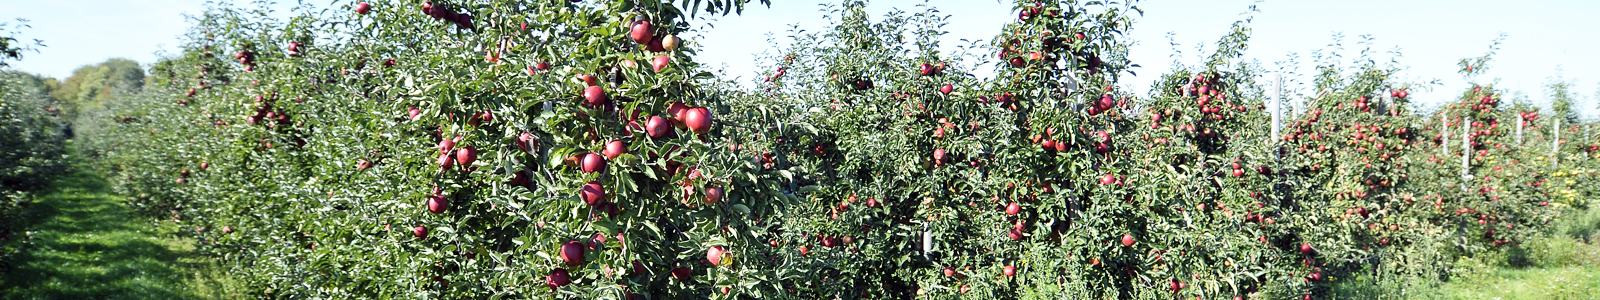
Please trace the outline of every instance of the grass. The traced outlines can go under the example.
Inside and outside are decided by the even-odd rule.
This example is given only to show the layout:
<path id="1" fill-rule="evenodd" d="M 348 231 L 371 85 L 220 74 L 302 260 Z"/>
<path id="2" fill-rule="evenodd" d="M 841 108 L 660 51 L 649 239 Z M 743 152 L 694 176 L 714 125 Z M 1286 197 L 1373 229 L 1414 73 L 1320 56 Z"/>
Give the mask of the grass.
<path id="1" fill-rule="evenodd" d="M 0 299 L 222 299 L 228 284 L 207 259 L 194 254 L 193 241 L 176 237 L 179 225 L 134 215 L 120 202 L 126 200 L 110 193 L 103 178 L 86 166 L 74 166 L 74 172 L 57 180 L 30 205 L 21 222 L 26 238 L 10 242 L 22 243 L 20 252 L 9 261 L 9 269 L 0 279 Z"/>
<path id="2" fill-rule="evenodd" d="M 1600 266 L 1590 265 L 1570 265 L 1553 268 L 1493 268 L 1485 277 L 1474 280 L 1453 281 L 1440 287 L 1434 299 L 1502 299 L 1506 300 L 1521 299 L 1600 299 Z"/>
<path id="3" fill-rule="evenodd" d="M 1334 284 L 1334 299 L 1460 299 L 1539 300 L 1600 299 L 1600 229 L 1600 208 L 1591 208 L 1560 219 L 1548 236 L 1530 239 L 1514 252 L 1457 258 L 1450 267 L 1450 280 L 1443 283 L 1415 277 L 1408 282 L 1375 282 L 1367 277 Z"/>

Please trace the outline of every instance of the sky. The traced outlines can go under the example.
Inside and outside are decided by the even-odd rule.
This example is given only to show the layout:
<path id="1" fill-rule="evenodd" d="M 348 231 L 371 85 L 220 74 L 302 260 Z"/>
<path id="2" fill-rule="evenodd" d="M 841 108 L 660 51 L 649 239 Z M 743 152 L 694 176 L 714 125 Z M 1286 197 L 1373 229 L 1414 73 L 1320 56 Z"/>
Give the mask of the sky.
<path id="1" fill-rule="evenodd" d="M 1336 33 L 1343 34 L 1344 57 L 1353 57 L 1360 49 L 1358 36 L 1369 35 L 1380 62 L 1395 59 L 1402 68 L 1401 79 L 1417 83 L 1439 82 L 1413 89 L 1411 98 L 1426 105 L 1442 102 L 1470 85 L 1456 72 L 1458 59 L 1483 55 L 1497 35 L 1507 35 L 1486 74 L 1474 81 L 1522 92 L 1537 104 L 1549 101 L 1543 87 L 1558 75 L 1573 83 L 1586 117 L 1600 117 L 1600 50 L 1600 0 L 1562 0 L 1489 1 L 1485 0 L 1434 1 L 1360 0 L 1330 1 L 1314 0 L 1146 0 L 1137 4 L 1144 12 L 1127 38 L 1137 41 L 1130 58 L 1142 66 L 1137 75 L 1124 81 L 1129 89 L 1143 95 L 1158 75 L 1167 72 L 1175 60 L 1192 65 L 1254 4 L 1261 11 L 1255 14 L 1251 47 L 1245 58 L 1273 69 L 1291 54 L 1299 54 L 1300 74 L 1311 74 L 1312 52 L 1327 49 Z M 188 25 L 183 15 L 201 12 L 204 0 L 79 0 L 75 1 L 0 1 L 0 21 L 13 27 L 16 18 L 26 18 L 31 28 L 23 29 L 21 39 L 43 39 L 46 46 L 11 65 L 16 69 L 64 79 L 77 67 L 116 57 L 130 58 L 145 64 L 155 61 L 161 51 L 175 51 L 179 36 Z M 837 0 L 774 0 L 770 8 L 751 3 L 742 15 L 719 17 L 685 37 L 704 46 L 697 60 L 723 68 L 726 75 L 756 77 L 754 55 L 783 46 L 767 44 L 766 33 L 783 36 L 792 24 L 815 32 L 827 25 L 817 5 Z M 1003 25 L 1016 17 L 1008 5 L 992 0 L 874 0 L 868 10 L 879 17 L 893 7 L 915 12 L 924 3 L 951 15 L 942 44 L 952 48 L 960 39 L 977 40 L 992 38 Z M 1185 56 L 1173 58 L 1168 34 Z M 1398 50 L 1400 57 L 1386 55 Z"/>

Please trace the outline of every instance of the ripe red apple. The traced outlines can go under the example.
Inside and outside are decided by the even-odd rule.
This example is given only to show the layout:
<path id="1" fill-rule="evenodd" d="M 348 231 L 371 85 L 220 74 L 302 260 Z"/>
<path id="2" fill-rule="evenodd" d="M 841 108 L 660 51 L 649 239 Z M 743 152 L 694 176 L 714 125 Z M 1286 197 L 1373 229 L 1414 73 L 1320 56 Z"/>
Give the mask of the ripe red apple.
<path id="1" fill-rule="evenodd" d="M 201 162 L 199 166 L 202 170 L 206 169 L 209 167 L 209 163 L 205 162 Z"/>
<path id="2" fill-rule="evenodd" d="M 601 107 L 607 104 L 609 99 L 604 91 L 600 87 L 591 85 L 583 90 L 583 96 L 585 99 L 587 104 L 592 107 Z"/>
<path id="3" fill-rule="evenodd" d="M 1016 215 L 1020 213 L 1021 209 L 1020 204 L 1016 202 L 1010 202 L 1005 209 L 1005 213 L 1008 215 Z"/>
<path id="4" fill-rule="evenodd" d="M 580 190 L 580 198 L 587 204 L 591 206 L 597 206 L 601 204 L 605 196 L 605 191 L 603 185 L 598 181 L 592 181 L 585 184 Z"/>
<path id="5" fill-rule="evenodd" d="M 935 149 L 933 153 L 934 164 L 937 166 L 944 165 L 949 159 L 946 149 L 939 148 L 941 149 Z"/>
<path id="6" fill-rule="evenodd" d="M 418 225 L 413 228 L 413 234 L 415 238 L 422 239 L 426 239 L 428 235 L 428 229 L 424 226 Z"/>
<path id="7" fill-rule="evenodd" d="M 692 275 L 691 270 L 687 267 L 679 267 L 671 270 L 671 274 L 673 278 L 683 281 L 690 280 Z"/>
<path id="8" fill-rule="evenodd" d="M 1015 267 L 1010 265 L 1008 265 L 1003 267 L 1003 274 L 1008 277 L 1014 277 L 1016 272 Z"/>
<path id="9" fill-rule="evenodd" d="M 410 120 L 414 121 L 420 118 L 421 111 L 415 107 L 409 107 L 408 110 L 408 116 Z"/>
<path id="10" fill-rule="evenodd" d="M 570 277 L 567 270 L 560 268 L 558 268 L 551 271 L 551 273 L 547 276 L 546 281 L 547 286 L 553 290 L 554 289 L 565 286 L 571 283 Z"/>
<path id="11" fill-rule="evenodd" d="M 532 134 L 528 132 L 523 132 L 518 135 L 516 141 L 515 146 L 520 150 L 527 152 L 537 149 L 537 138 Z"/>
<path id="12" fill-rule="evenodd" d="M 709 187 L 705 189 L 706 199 L 707 203 L 713 203 L 718 202 L 725 196 L 725 192 L 724 188 L 720 187 Z"/>
<path id="13" fill-rule="evenodd" d="M 954 277 L 956 270 L 951 267 L 945 267 L 942 273 L 946 277 Z"/>
<path id="14" fill-rule="evenodd" d="M 371 4 L 364 2 L 362 2 L 357 4 L 355 11 L 360 14 L 364 15 L 369 13 L 371 9 Z"/>
<path id="15" fill-rule="evenodd" d="M 1303 243 L 1299 248 L 1300 252 L 1304 254 L 1310 254 L 1313 250 L 1312 246 L 1308 243 Z"/>
<path id="16" fill-rule="evenodd" d="M 1136 241 L 1135 241 L 1134 237 L 1130 234 L 1126 234 L 1121 238 L 1121 243 L 1125 246 L 1130 246 L 1134 245 Z"/>
<path id="17" fill-rule="evenodd" d="M 430 213 L 437 214 L 443 213 L 449 209 L 450 203 L 447 198 L 441 195 L 431 195 L 426 197 L 426 205 L 427 209 Z"/>
<path id="18" fill-rule="evenodd" d="M 440 141 L 437 148 L 442 152 L 448 153 L 454 150 L 456 142 L 451 139 L 444 139 Z"/>
<path id="19" fill-rule="evenodd" d="M 713 246 L 708 249 L 706 254 L 706 258 L 712 265 L 717 266 L 722 266 L 722 260 L 727 251 L 721 246 Z"/>
<path id="20" fill-rule="evenodd" d="M 704 107 L 695 107 L 687 110 L 684 114 L 683 120 L 685 124 L 690 130 L 699 134 L 705 134 L 710 128 L 712 121 L 712 117 L 708 109 Z"/>
<path id="21" fill-rule="evenodd" d="M 947 95 L 953 92 L 953 85 L 951 84 L 947 84 L 943 86 L 938 90 L 943 94 Z"/>
<path id="22" fill-rule="evenodd" d="M 529 179 L 527 173 L 523 171 L 514 172 L 513 178 L 508 181 L 507 185 L 518 186 L 525 186 L 529 183 Z"/>
<path id="23" fill-rule="evenodd" d="M 645 128 L 648 135 L 653 138 L 664 138 L 672 135 L 675 129 L 670 123 L 670 122 L 660 116 L 652 116 L 647 120 Z"/>
<path id="24" fill-rule="evenodd" d="M 370 160 L 364 159 L 359 159 L 355 167 L 359 170 L 365 170 L 369 169 L 372 165 Z M 185 173 L 187 173 L 186 170 Z"/>
<path id="25" fill-rule="evenodd" d="M 638 44 L 648 44 L 652 41 L 654 36 L 652 24 L 646 20 L 640 20 L 635 22 L 631 25 L 630 38 Z"/>
<path id="26" fill-rule="evenodd" d="M 620 140 L 613 140 L 606 143 L 603 152 L 604 156 L 607 160 L 614 159 L 619 156 L 623 154 L 628 153 L 626 143 Z"/>
<path id="27" fill-rule="evenodd" d="M 605 171 L 606 161 L 604 157 L 598 154 L 591 152 L 582 154 L 581 163 L 581 170 L 585 173 L 592 173 Z"/>
<path id="28" fill-rule="evenodd" d="M 477 155 L 476 151 L 473 147 L 469 146 L 465 146 L 456 150 L 456 159 L 459 164 L 464 167 L 470 167 L 475 161 Z"/>
<path id="29" fill-rule="evenodd" d="M 667 109 L 667 114 L 673 118 L 680 120 L 686 119 L 686 114 L 690 107 L 679 100 L 669 105 Z"/>
<path id="30" fill-rule="evenodd" d="M 585 254 L 585 250 L 583 244 L 576 241 L 569 241 L 562 246 L 559 250 L 559 258 L 568 266 L 578 266 L 584 264 Z"/>
<path id="31" fill-rule="evenodd" d="M 437 160 L 437 164 L 441 170 L 447 170 L 454 166 L 454 158 L 451 152 L 444 152 L 446 153 L 441 153 Z"/>
<path id="32" fill-rule="evenodd" d="M 584 83 L 586 87 L 592 87 L 598 85 L 598 78 L 592 75 L 586 74 L 581 74 L 576 77 Z"/>
<path id="33" fill-rule="evenodd" d="M 669 56 L 664 55 L 660 55 L 653 58 L 652 61 L 653 70 L 659 73 L 665 68 L 670 65 L 671 59 Z"/>

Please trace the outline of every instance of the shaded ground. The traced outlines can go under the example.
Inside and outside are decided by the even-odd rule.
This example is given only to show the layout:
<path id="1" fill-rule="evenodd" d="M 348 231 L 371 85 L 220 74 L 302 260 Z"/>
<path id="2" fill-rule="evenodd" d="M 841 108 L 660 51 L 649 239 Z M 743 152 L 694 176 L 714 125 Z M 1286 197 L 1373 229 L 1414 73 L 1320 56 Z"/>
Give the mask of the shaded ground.
<path id="1" fill-rule="evenodd" d="M 14 241 L 28 244 L 8 263 L 10 268 L 0 279 L 0 299 L 204 299 L 217 298 L 202 278 L 211 278 L 209 272 L 199 272 L 204 264 L 191 256 L 192 242 L 173 237 L 178 225 L 159 222 L 133 215 L 121 203 L 122 199 L 111 194 L 104 179 L 87 167 L 79 165 L 74 172 L 59 179 L 31 205 L 21 228 L 28 231 L 26 241 Z"/>

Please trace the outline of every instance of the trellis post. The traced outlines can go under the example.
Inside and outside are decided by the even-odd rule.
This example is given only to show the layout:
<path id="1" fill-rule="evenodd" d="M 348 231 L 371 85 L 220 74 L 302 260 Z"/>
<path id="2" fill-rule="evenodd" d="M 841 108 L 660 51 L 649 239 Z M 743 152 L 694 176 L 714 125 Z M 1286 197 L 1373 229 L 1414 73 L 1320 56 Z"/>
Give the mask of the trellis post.
<path id="1" fill-rule="evenodd" d="M 1523 142 L 1523 130 L 1525 121 L 1523 116 L 1519 112 L 1518 119 L 1516 130 L 1516 143 L 1520 146 Z"/>
<path id="2" fill-rule="evenodd" d="M 1460 125 L 1463 129 L 1461 138 L 1463 155 L 1462 153 L 1461 177 L 1468 180 L 1470 175 L 1469 171 L 1472 146 L 1470 119 L 1462 116 Z"/>
<path id="3" fill-rule="evenodd" d="M 1552 128 L 1553 135 L 1552 144 L 1552 167 L 1559 167 L 1559 151 L 1560 137 L 1561 117 L 1556 117 L 1552 118 L 1554 126 Z"/>
<path id="4" fill-rule="evenodd" d="M 1282 111 L 1281 107 L 1282 97 L 1282 74 L 1280 73 L 1274 75 L 1274 86 L 1272 102 L 1270 106 L 1271 112 L 1271 137 L 1274 142 L 1281 140 L 1282 118 Z"/>

